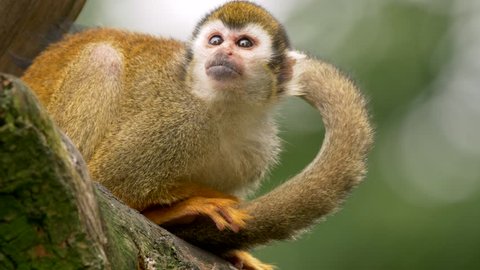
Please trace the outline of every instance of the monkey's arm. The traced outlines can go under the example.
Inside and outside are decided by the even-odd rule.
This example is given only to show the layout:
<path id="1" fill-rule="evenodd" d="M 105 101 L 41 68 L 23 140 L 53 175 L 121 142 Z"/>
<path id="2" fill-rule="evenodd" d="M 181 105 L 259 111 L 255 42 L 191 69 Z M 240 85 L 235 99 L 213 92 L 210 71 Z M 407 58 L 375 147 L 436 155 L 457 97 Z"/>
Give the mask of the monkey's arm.
<path id="1" fill-rule="evenodd" d="M 298 78 L 298 91 L 294 94 L 300 96 L 318 109 L 323 119 L 326 130 L 325 138 L 321 149 L 315 159 L 300 173 L 287 182 L 265 195 L 241 206 L 253 217 L 247 223 L 246 227 L 237 233 L 226 231 L 219 232 L 216 228 L 205 222 L 171 228 L 172 232 L 189 241 L 205 248 L 212 250 L 245 249 L 274 240 L 280 240 L 289 238 L 314 224 L 321 218 L 337 209 L 351 189 L 361 181 L 366 172 L 366 156 L 373 141 L 373 131 L 370 124 L 365 100 L 355 85 L 332 65 L 313 59 L 300 59 L 294 67 L 294 78 Z"/>

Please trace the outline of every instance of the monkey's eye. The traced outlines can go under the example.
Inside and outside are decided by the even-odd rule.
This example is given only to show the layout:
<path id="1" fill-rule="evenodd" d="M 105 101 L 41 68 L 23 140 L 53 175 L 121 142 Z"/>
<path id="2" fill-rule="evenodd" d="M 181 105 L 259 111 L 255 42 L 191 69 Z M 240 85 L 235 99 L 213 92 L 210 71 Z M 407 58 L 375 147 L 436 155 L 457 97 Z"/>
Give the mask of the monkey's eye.
<path id="1" fill-rule="evenodd" d="M 249 39 L 245 37 L 242 38 L 237 41 L 237 46 L 244 48 L 248 48 L 253 46 L 253 42 Z"/>
<path id="2" fill-rule="evenodd" d="M 215 35 L 211 37 L 208 42 L 210 45 L 214 45 L 215 46 L 219 45 L 223 43 L 223 39 L 222 37 L 218 35 Z"/>

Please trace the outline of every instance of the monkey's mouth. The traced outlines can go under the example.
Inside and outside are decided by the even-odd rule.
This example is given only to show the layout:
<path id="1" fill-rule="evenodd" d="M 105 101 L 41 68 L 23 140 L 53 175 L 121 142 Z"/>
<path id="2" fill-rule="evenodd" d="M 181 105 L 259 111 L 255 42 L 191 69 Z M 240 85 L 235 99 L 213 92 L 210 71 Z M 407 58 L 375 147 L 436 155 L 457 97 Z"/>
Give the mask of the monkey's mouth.
<path id="1" fill-rule="evenodd" d="M 212 61 L 207 62 L 205 66 L 206 70 L 206 74 L 210 77 L 216 80 L 221 81 L 232 79 L 237 77 L 241 75 L 239 70 L 235 64 L 229 61 L 228 61 L 221 59 L 215 59 Z"/>

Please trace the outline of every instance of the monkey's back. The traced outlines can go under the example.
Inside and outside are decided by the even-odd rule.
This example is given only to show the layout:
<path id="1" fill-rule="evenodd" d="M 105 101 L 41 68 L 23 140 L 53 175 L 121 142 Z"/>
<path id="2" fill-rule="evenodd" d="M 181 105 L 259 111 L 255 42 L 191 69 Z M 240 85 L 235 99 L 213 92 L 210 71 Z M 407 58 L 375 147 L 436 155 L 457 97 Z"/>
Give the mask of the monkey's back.
<path id="1" fill-rule="evenodd" d="M 178 68 L 180 63 L 178 62 L 183 60 L 177 57 L 185 52 L 185 43 L 172 39 L 158 38 L 151 35 L 141 34 L 119 30 L 98 28 L 68 36 L 60 42 L 51 45 L 39 56 L 35 60 L 26 72 L 22 79 L 34 90 L 43 104 L 47 106 L 53 93 L 60 88 L 72 62 L 80 56 L 86 47 L 96 44 L 107 44 L 118 50 L 122 56 L 122 61 L 124 70 L 123 74 L 130 77 L 136 76 L 145 69 L 155 69 L 162 72 L 156 75 L 165 76 L 172 76 L 171 72 L 179 72 Z M 48 76 L 55 73 L 55 77 Z M 174 70 L 167 70 L 172 67 Z M 126 80 L 129 81 L 139 81 L 137 80 Z"/>
<path id="2" fill-rule="evenodd" d="M 93 178 L 108 186 L 116 195 L 129 193 L 133 185 L 147 193 L 154 187 L 169 187 L 163 183 L 151 183 L 152 179 L 170 179 L 174 181 L 175 176 L 181 175 L 192 157 L 201 156 L 202 152 L 198 146 L 208 144 L 201 141 L 204 137 L 199 134 L 208 132 L 202 122 L 202 110 L 198 99 L 194 98 L 184 87 L 184 64 L 185 44 L 179 41 L 111 29 L 93 29 L 67 37 L 62 41 L 52 45 L 38 57 L 22 78 L 33 90 L 54 119 L 78 147 L 86 160 Z M 125 179 L 140 179 L 129 182 Z M 198 134 L 189 137 L 184 134 Z"/>
<path id="3" fill-rule="evenodd" d="M 102 183 L 118 197 L 134 208 L 141 209 L 155 200 L 162 198 L 162 203 L 169 203 L 175 200 L 172 189 L 185 182 L 194 182 L 212 186 L 224 192 L 245 191 L 260 179 L 276 159 L 279 149 L 275 125 L 268 120 L 254 120 L 258 124 L 244 123 L 255 128 L 238 128 L 244 117 L 228 119 L 212 120 L 212 115 L 203 101 L 191 93 L 186 76 L 186 48 L 184 43 L 174 40 L 110 29 L 93 29 L 67 38 L 59 43 L 52 45 L 36 59 L 23 78 L 36 93 L 56 122 L 74 142 L 86 160 L 93 179 Z M 232 131 L 229 136 L 219 134 L 226 130 Z"/>

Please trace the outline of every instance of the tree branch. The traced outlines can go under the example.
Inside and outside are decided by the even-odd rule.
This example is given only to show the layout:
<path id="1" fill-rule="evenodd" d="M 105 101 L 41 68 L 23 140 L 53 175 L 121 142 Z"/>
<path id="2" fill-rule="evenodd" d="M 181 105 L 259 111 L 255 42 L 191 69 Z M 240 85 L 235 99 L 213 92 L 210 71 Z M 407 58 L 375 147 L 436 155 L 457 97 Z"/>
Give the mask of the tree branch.
<path id="1" fill-rule="evenodd" d="M 116 200 L 107 190 L 98 184 L 94 187 L 88 176 L 83 159 L 67 137 L 58 130 L 28 88 L 19 80 L 11 76 L 0 75 L 0 206 L 0 269 L 28 269 L 33 266 L 39 269 L 227 269 L 234 269 L 230 264 L 189 244 L 149 221 L 145 217 Z"/>

